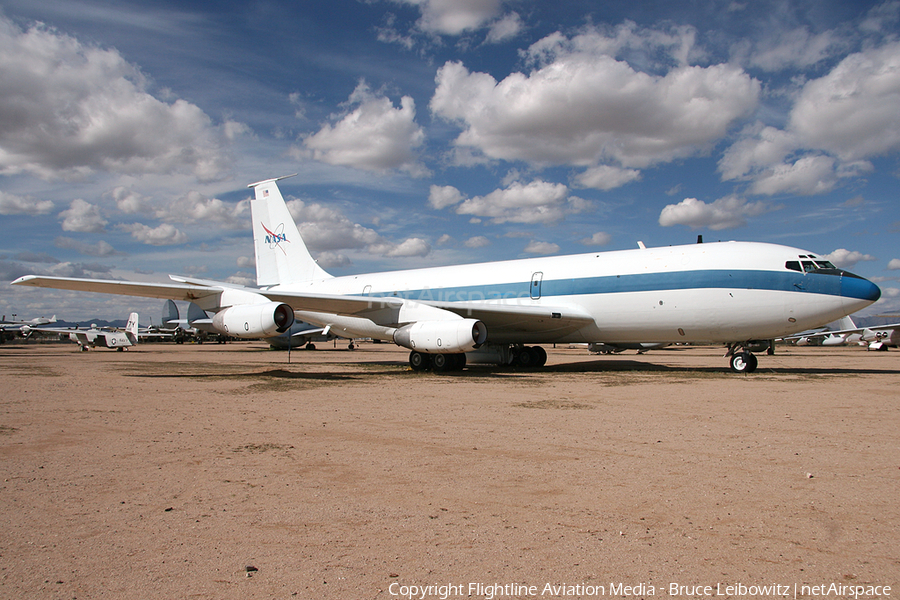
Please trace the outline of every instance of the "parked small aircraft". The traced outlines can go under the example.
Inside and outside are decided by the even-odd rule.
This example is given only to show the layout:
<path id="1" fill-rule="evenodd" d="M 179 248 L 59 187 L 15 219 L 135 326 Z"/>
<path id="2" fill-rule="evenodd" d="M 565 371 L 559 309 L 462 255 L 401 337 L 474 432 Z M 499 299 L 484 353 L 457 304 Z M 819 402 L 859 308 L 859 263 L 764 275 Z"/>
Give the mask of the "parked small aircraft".
<path id="1" fill-rule="evenodd" d="M 43 325 L 51 324 L 57 322 L 56 314 L 52 318 L 39 317 L 26 321 L 20 321 L 16 320 L 10 321 L 6 321 L 5 314 L 0 323 L 0 332 L 18 331 L 25 337 L 29 336 L 34 328 Z"/>
<path id="2" fill-rule="evenodd" d="M 81 350 L 85 351 L 91 348 L 103 347 L 122 351 L 138 343 L 138 314 L 134 312 L 130 314 L 124 331 L 118 330 L 111 330 L 94 326 L 89 329 L 74 329 L 42 327 L 38 330 L 42 333 L 55 333 L 63 335 L 68 335 L 71 340 L 77 342 Z"/>
<path id="3" fill-rule="evenodd" d="M 35 326 L 49 324 L 57 322 L 56 314 L 52 318 L 40 317 L 25 321 L 17 320 L 7 321 L 4 314 L 0 323 L 0 328 L 7 329 L 17 328 L 24 325 Z"/>

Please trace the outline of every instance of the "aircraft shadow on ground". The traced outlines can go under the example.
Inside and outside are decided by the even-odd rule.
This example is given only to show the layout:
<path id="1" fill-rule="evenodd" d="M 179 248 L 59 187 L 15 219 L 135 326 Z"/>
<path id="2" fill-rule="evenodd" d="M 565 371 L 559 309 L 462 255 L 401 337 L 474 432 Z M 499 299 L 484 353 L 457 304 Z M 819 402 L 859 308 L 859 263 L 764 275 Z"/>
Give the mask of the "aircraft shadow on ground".
<path id="1" fill-rule="evenodd" d="M 692 375 L 707 375 L 714 374 L 738 377 L 749 377 L 771 375 L 816 375 L 829 376 L 846 375 L 900 375 L 900 369 L 852 368 L 837 366 L 801 367 L 766 366 L 762 363 L 754 374 L 731 373 L 727 365 L 715 366 L 670 365 L 630 360 L 601 360 L 554 364 L 538 368 L 528 368 L 477 364 L 468 366 L 462 371 L 439 372 L 425 371 L 417 372 L 407 368 L 404 361 L 380 361 L 356 363 L 341 363 L 342 371 L 294 371 L 291 364 L 262 371 L 208 372 L 176 372 L 169 370 L 162 372 L 133 372 L 125 375 L 131 377 L 202 379 L 250 379 L 344 381 L 355 381 L 373 377 L 430 376 L 468 378 L 497 378 L 526 377 L 543 374 L 551 375 L 557 373 L 650 373 Z M 304 367 L 304 363 L 296 363 L 296 367 Z"/>
<path id="2" fill-rule="evenodd" d="M 125 374 L 125 377 L 150 378 L 199 379 L 236 379 L 240 380 L 259 379 L 321 380 L 338 381 L 354 381 L 360 379 L 360 374 L 327 372 L 296 372 L 283 369 L 273 369 L 259 372 L 241 372 L 229 373 L 221 372 L 199 373 L 195 372 L 179 373 L 168 372 L 162 373 L 144 373 L 136 372 Z"/>
<path id="3" fill-rule="evenodd" d="M 440 373 L 422 372 L 422 374 L 462 377 L 480 377 L 526 375 L 530 374 L 627 372 L 697 374 L 723 374 L 750 377 L 767 374 L 778 375 L 900 375 L 900 369 L 886 369 L 850 368 L 837 366 L 807 367 L 768 367 L 761 363 L 756 372 L 751 374 L 743 374 L 731 373 L 726 363 L 721 366 L 701 366 L 681 365 L 677 366 L 629 360 L 597 360 L 557 364 L 536 368 L 526 368 L 511 366 L 481 365 L 469 365 L 463 371 Z M 385 363 L 384 365 L 400 363 Z"/>

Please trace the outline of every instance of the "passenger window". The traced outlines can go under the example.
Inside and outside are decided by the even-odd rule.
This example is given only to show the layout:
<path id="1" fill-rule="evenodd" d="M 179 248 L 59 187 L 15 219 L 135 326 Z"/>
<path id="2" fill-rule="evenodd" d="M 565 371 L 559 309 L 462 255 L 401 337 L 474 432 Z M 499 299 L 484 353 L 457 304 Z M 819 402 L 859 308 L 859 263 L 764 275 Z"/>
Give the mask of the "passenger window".
<path id="1" fill-rule="evenodd" d="M 803 271 L 808 273 L 816 270 L 816 267 L 814 263 L 810 261 L 802 261 Z"/>
<path id="2" fill-rule="evenodd" d="M 794 270 L 799 272 L 803 272 L 802 271 L 799 261 L 788 261 L 784 264 L 787 269 Z"/>

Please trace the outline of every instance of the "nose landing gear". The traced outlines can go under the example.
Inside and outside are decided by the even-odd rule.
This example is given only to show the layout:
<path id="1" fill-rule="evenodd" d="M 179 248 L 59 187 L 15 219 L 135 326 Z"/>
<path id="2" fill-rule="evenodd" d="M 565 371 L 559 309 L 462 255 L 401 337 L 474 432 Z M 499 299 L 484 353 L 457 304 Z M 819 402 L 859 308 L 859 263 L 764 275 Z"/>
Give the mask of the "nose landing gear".
<path id="1" fill-rule="evenodd" d="M 730 367 L 733 372 L 740 373 L 752 373 L 758 368 L 758 360 L 753 351 L 771 350 L 772 346 L 772 341 L 751 341 L 749 342 L 739 342 L 730 344 L 727 352 L 725 356 L 730 358 Z"/>
<path id="2" fill-rule="evenodd" d="M 758 364 L 758 360 L 756 356 L 747 350 L 732 354 L 730 361 L 730 367 L 732 371 L 739 373 L 753 373 L 757 368 Z"/>

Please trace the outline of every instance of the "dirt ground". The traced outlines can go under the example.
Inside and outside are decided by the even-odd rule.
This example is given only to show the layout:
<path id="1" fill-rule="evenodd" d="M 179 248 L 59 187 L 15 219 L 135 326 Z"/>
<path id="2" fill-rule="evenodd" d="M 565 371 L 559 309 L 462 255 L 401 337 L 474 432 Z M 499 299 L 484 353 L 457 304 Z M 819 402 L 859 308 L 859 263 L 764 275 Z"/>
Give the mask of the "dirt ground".
<path id="1" fill-rule="evenodd" d="M 721 348 L 672 348 L 642 355 L 592 356 L 585 349 L 549 348 L 548 367 L 534 371 L 477 367 L 451 374 L 415 373 L 406 368 L 407 353 L 392 346 L 367 344 L 352 352 L 344 346 L 291 353 L 269 351 L 261 342 L 222 345 L 145 344 L 124 353 L 102 350 L 80 353 L 74 344 L 0 345 L 0 597 L 56 599 L 451 598 L 702 598 L 892 597 L 900 593 L 900 352 L 868 352 L 862 348 L 780 348 L 751 376 L 729 373 Z"/>

